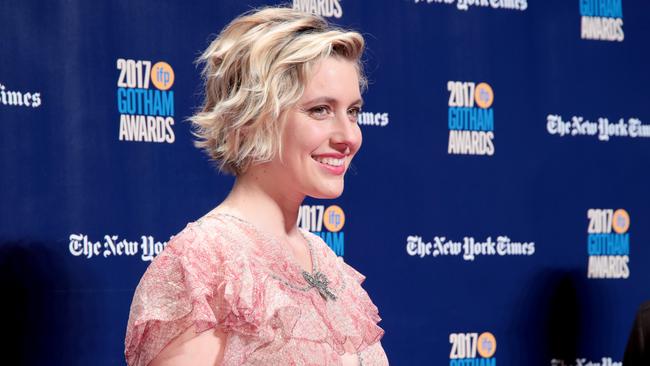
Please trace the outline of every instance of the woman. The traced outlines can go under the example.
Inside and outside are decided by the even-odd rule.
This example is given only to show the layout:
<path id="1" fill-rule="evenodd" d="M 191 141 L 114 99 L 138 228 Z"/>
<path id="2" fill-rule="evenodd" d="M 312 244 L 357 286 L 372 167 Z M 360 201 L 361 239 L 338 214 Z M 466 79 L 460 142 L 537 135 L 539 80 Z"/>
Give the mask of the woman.
<path id="1" fill-rule="evenodd" d="M 365 83 L 359 62 L 365 42 L 360 34 L 332 28 L 321 18 L 285 8 L 268 8 L 240 16 L 227 26 L 200 58 L 205 63 L 206 97 L 202 111 L 192 118 L 199 145 L 217 162 L 221 170 L 236 175 L 236 182 L 224 202 L 176 235 L 146 271 L 134 295 L 125 341 L 127 362 L 131 365 L 383 365 L 388 363 L 380 342 L 384 331 L 376 325 L 380 319 L 376 308 L 360 285 L 364 277 L 339 259 L 319 237 L 297 227 L 298 210 L 305 196 L 334 199 L 342 194 L 345 172 L 363 140 L 356 120 L 362 104 L 360 89 Z"/>

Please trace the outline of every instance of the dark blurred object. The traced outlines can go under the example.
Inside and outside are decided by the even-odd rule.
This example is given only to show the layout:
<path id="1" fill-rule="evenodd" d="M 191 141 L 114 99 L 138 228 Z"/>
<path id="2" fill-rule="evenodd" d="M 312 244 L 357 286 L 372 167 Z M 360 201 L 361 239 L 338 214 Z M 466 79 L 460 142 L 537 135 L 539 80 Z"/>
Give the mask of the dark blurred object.
<path id="1" fill-rule="evenodd" d="M 650 365 L 650 301 L 649 301 L 642 304 L 637 312 L 634 323 L 628 341 L 623 360 L 623 366 L 645 366 Z"/>

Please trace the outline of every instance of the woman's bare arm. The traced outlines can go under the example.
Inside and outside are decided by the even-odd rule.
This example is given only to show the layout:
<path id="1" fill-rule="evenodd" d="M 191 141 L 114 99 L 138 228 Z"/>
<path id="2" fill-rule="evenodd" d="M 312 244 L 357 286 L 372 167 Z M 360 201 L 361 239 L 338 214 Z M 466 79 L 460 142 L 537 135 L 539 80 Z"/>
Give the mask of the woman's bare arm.
<path id="1" fill-rule="evenodd" d="M 223 357 L 223 350 L 225 345 L 227 334 L 216 330 L 212 329 L 196 334 L 195 327 L 191 326 L 184 332 L 169 343 L 156 357 L 148 366 L 182 366 L 186 365 L 205 366 L 217 366 L 221 364 Z"/>

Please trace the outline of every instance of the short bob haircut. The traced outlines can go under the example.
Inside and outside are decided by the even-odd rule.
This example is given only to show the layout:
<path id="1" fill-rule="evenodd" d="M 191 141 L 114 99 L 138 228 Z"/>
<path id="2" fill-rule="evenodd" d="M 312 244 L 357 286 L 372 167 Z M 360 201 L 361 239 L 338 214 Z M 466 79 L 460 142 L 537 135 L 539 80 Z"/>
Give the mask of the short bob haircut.
<path id="1" fill-rule="evenodd" d="M 266 8 L 246 13 L 235 19 L 222 31 L 199 58 L 197 62 L 204 63 L 203 76 L 205 84 L 205 99 L 200 111 L 190 118 L 196 140 L 194 145 L 202 149 L 217 163 L 220 172 L 241 175 L 253 164 L 271 161 L 281 150 L 280 133 L 286 113 L 302 96 L 314 65 L 326 57 L 340 58 L 354 62 L 357 68 L 362 90 L 366 87 L 361 61 L 365 41 L 359 33 L 333 27 L 321 17 L 288 8 Z"/>

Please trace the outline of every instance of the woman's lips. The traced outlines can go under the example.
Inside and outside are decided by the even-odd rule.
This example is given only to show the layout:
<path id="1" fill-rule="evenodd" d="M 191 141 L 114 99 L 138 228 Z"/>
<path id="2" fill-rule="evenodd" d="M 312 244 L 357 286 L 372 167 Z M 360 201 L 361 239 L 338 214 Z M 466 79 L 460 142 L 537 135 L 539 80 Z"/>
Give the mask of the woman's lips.
<path id="1" fill-rule="evenodd" d="M 320 165 L 320 167 L 327 172 L 336 175 L 341 175 L 346 171 L 345 164 L 345 154 L 340 154 L 330 153 L 332 154 L 327 154 L 315 155 L 311 157 Z"/>

